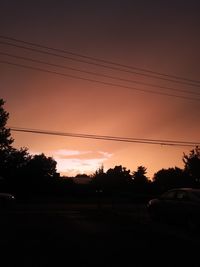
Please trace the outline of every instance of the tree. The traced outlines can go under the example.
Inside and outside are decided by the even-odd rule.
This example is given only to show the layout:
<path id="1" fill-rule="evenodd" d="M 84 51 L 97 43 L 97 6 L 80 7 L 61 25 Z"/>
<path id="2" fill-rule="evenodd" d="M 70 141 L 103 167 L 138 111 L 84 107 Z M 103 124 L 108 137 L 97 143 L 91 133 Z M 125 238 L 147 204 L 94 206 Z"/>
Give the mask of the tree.
<path id="1" fill-rule="evenodd" d="M 14 140 L 11 136 L 10 131 L 10 129 L 6 128 L 6 124 L 9 117 L 9 113 L 4 110 L 3 106 L 5 103 L 6 102 L 2 99 L 0 99 L 0 151 L 2 151 L 7 150 L 11 148 L 11 144 L 12 144 Z"/>
<path id="2" fill-rule="evenodd" d="M 27 163 L 23 171 L 22 175 L 19 180 L 22 191 L 29 195 L 34 194 L 44 194 L 52 192 L 54 192 L 57 187 L 57 185 L 59 181 L 56 177 L 57 172 L 56 171 L 56 161 L 51 157 L 47 157 L 42 153 L 43 154 L 35 155 L 31 155 L 27 162 Z"/>
<path id="3" fill-rule="evenodd" d="M 29 174 L 29 175 L 35 179 L 42 178 L 47 178 L 54 177 L 56 173 L 56 168 L 57 162 L 51 157 L 46 157 L 43 152 L 42 154 L 31 156 L 27 164 L 27 171 Z"/>
<path id="4" fill-rule="evenodd" d="M 122 167 L 122 165 L 118 165 L 120 166 L 116 166 L 112 169 L 111 167 L 106 173 L 107 177 L 106 176 L 107 183 L 112 189 L 117 190 L 122 190 L 126 188 L 131 182 L 131 179 L 130 170 L 127 170 L 126 167 Z"/>
<path id="5" fill-rule="evenodd" d="M 119 191 L 124 189 L 131 183 L 131 179 L 130 170 L 127 170 L 126 167 L 122 167 L 121 165 L 117 166 L 113 167 L 115 168 L 110 168 L 105 174 L 103 167 L 103 166 L 98 169 L 93 176 L 92 181 L 92 182 L 96 187 L 101 189 L 105 189 L 109 191 Z"/>
<path id="6" fill-rule="evenodd" d="M 22 174 L 25 169 L 28 159 L 29 161 L 30 156 L 28 152 L 27 148 L 24 148 L 16 149 L 12 147 L 8 149 L 3 151 L 0 158 L 1 164 L 0 171 L 3 177 L 8 178 L 13 178 L 18 176 Z"/>
<path id="7" fill-rule="evenodd" d="M 98 190 L 103 189 L 106 184 L 106 178 L 107 176 L 105 172 L 104 173 L 104 169 L 103 164 L 101 167 L 96 170 L 92 177 L 91 182 L 96 188 Z"/>
<path id="8" fill-rule="evenodd" d="M 137 171 L 134 171 L 132 176 L 134 184 L 137 185 L 142 185 L 140 186 L 147 184 L 149 181 L 146 175 L 147 171 L 147 169 L 143 166 L 139 166 L 137 169 Z"/>
<path id="9" fill-rule="evenodd" d="M 4 177 L 5 178 L 13 178 L 13 177 L 18 175 L 19 171 L 26 165 L 27 159 L 29 156 L 27 149 L 28 148 L 21 148 L 18 150 L 12 147 L 12 142 L 13 144 L 14 140 L 11 136 L 10 129 L 6 127 L 7 121 L 9 117 L 9 113 L 5 111 L 3 106 L 6 102 L 2 99 L 0 99 L 0 176 Z"/>
<path id="10" fill-rule="evenodd" d="M 160 192 L 161 191 L 165 191 L 172 188 L 183 187 L 189 186 L 190 184 L 190 182 L 188 178 L 185 174 L 183 170 L 177 167 L 174 168 L 162 169 L 155 173 L 153 179 L 154 184 Z"/>
<path id="11" fill-rule="evenodd" d="M 6 178 L 0 184 L 1 188 L 0 190 L 3 190 L 3 188 L 17 192 L 30 192 L 33 187 L 33 191 L 53 185 L 51 177 L 56 177 L 56 161 L 51 157 L 47 157 L 43 154 L 33 156 L 29 154 L 27 148 L 23 148 L 17 149 L 12 146 L 14 140 L 11 136 L 10 129 L 6 128 L 6 124 L 9 117 L 9 113 L 5 111 L 3 107 L 4 103 L 5 103 L 3 99 L 0 99 L 0 177 Z"/>
<path id="12" fill-rule="evenodd" d="M 190 151 L 189 155 L 187 155 L 184 153 L 183 157 L 183 161 L 185 165 L 184 169 L 186 173 L 191 179 L 192 181 L 198 185 L 200 185 L 200 149 L 197 145 L 196 148 Z"/>
<path id="13" fill-rule="evenodd" d="M 135 170 L 132 174 L 132 188 L 133 192 L 143 194 L 148 192 L 150 188 L 150 182 L 146 175 L 147 171 L 147 169 L 143 166 L 139 166 L 136 171 Z"/>

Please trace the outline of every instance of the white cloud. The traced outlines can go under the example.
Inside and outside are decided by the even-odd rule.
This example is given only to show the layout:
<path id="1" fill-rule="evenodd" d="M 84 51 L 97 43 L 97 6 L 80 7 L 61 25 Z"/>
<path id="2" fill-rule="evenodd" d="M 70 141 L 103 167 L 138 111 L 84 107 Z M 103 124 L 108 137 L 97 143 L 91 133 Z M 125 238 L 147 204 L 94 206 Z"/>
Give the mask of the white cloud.
<path id="1" fill-rule="evenodd" d="M 57 169 L 61 174 L 71 176 L 75 176 L 76 174 L 85 173 L 89 174 L 93 173 L 107 160 L 114 155 L 107 152 L 99 151 L 88 151 L 70 150 L 66 150 L 62 149 L 54 152 L 54 158 L 57 162 Z"/>
<path id="2" fill-rule="evenodd" d="M 73 150 L 61 149 L 56 151 L 55 150 L 54 154 L 60 156 L 67 156 L 65 157 L 71 156 L 75 156 L 87 154 L 92 152 L 90 151 L 85 151 Z"/>
<path id="3" fill-rule="evenodd" d="M 102 155 L 106 158 L 111 158 L 113 155 L 113 153 L 106 152 L 102 151 L 98 151 L 98 153 Z"/>

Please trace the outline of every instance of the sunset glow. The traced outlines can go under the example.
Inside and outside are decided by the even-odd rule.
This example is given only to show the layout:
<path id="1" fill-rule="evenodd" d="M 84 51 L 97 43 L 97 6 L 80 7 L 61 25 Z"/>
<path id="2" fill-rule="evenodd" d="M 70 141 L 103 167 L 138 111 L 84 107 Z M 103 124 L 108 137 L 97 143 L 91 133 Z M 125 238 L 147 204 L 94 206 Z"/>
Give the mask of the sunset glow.
<path id="1" fill-rule="evenodd" d="M 200 115 L 199 49 L 200 45 L 199 29 L 200 25 L 199 12 L 199 4 L 193 1 L 179 4 L 177 0 L 169 3 L 161 1 L 158 5 L 146 0 L 144 5 L 130 1 L 102 1 L 91 4 L 79 1 L 78 5 L 70 1 L 65 1 L 59 4 L 52 0 L 47 6 L 42 2 L 36 4 L 33 0 L 22 4 L 13 1 L 13 5 L 6 3 L 0 5 L 1 14 L 0 19 L 1 28 L 0 35 L 14 38 L 50 47 L 69 51 L 73 53 L 115 62 L 122 65 L 107 64 L 103 61 L 98 62 L 87 58 L 67 54 L 59 53 L 60 57 L 51 54 L 59 52 L 49 50 L 46 54 L 20 48 L 19 45 L 33 48 L 33 46 L 0 38 L 1 55 L 0 60 L 47 70 L 47 72 L 15 65 L 11 65 L 0 62 L 0 76 L 1 80 L 0 97 L 6 101 L 5 108 L 10 114 L 8 126 L 55 131 L 124 137 L 144 138 L 162 140 L 174 140 L 195 142 L 199 145 L 200 139 L 199 135 L 200 129 L 199 119 Z M 183 152 L 188 153 L 193 147 L 164 146 L 160 145 L 119 142 L 16 132 L 12 131 L 16 147 L 28 147 L 31 153 L 44 153 L 49 156 L 53 156 L 57 163 L 57 170 L 63 175 L 73 176 L 79 173 L 93 174 L 102 164 L 106 170 L 120 164 L 134 172 L 140 164 L 147 168 L 147 175 L 151 178 L 155 172 L 162 168 L 183 167 L 182 158 Z M 5 53 L 51 63 L 60 67 L 14 58 Z M 177 76 L 197 81 L 195 85 L 190 85 L 188 81 L 171 77 L 174 81 L 166 80 L 171 76 Z M 155 75 L 151 78 L 152 72 L 165 73 L 166 76 Z M 114 67 L 113 69 L 98 66 L 98 64 Z M 131 70 L 120 65 L 135 66 Z M 19 46 L 12 46 L 2 42 L 12 43 Z M 136 68 L 150 70 L 145 72 Z M 112 76 L 120 79 L 120 81 L 108 76 Z M 99 75 L 91 75 L 92 71 Z M 90 63 L 81 62 L 85 60 Z M 55 5 L 57 10 L 55 14 Z"/>

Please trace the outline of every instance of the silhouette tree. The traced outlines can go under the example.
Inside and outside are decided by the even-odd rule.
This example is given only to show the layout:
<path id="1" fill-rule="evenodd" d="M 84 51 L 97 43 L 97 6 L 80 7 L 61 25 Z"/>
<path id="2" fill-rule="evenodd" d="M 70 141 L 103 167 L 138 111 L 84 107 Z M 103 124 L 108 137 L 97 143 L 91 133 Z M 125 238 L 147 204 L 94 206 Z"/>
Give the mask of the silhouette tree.
<path id="1" fill-rule="evenodd" d="M 35 155 L 31 155 L 27 161 L 26 165 L 23 170 L 22 177 L 17 181 L 21 182 L 21 186 L 24 192 L 29 195 L 36 194 L 47 194 L 55 192 L 58 188 L 58 184 L 60 180 L 55 178 L 57 173 L 56 170 L 56 161 L 51 157 L 47 157 L 42 153 L 43 154 Z"/>
<path id="2" fill-rule="evenodd" d="M 102 164 L 102 166 L 98 168 L 95 172 L 94 177 L 101 176 L 101 175 L 106 173 L 104 171 L 104 167 Z"/>
<path id="3" fill-rule="evenodd" d="M 0 99 L 0 175 L 3 177 L 5 177 L 5 175 L 7 167 L 8 157 L 11 151 L 11 144 L 13 143 L 13 139 L 11 138 L 10 129 L 7 129 L 6 126 L 7 121 L 9 117 L 9 113 L 5 111 L 3 106 L 5 103 L 6 102 L 2 99 Z"/>
<path id="4" fill-rule="evenodd" d="M 93 191 L 94 189 L 96 194 L 98 206 L 100 209 L 101 203 L 101 201 L 102 195 L 106 195 L 104 194 L 108 192 L 106 191 L 110 191 L 110 190 L 107 179 L 107 175 L 104 171 L 104 169 L 103 164 L 102 166 L 98 168 L 92 176 L 91 179 L 90 183 L 92 187 Z"/>
<path id="5" fill-rule="evenodd" d="M 27 171 L 31 177 L 34 177 L 34 179 L 43 178 L 48 178 L 55 177 L 56 175 L 56 168 L 57 162 L 51 157 L 46 157 L 43 152 L 42 154 L 31 156 L 27 164 Z"/>
<path id="6" fill-rule="evenodd" d="M 28 153 L 26 148 L 21 148 L 18 150 L 12 147 L 12 142 L 13 144 L 14 140 L 11 136 L 10 129 L 6 127 L 7 121 L 9 117 L 9 113 L 5 111 L 3 106 L 6 102 L 2 99 L 0 99 L 0 176 L 11 179 L 12 178 L 17 175 L 22 168 L 26 163 L 28 157 Z"/>
<path id="7" fill-rule="evenodd" d="M 106 174 L 104 171 L 104 169 L 103 164 L 101 167 L 96 170 L 92 177 L 91 182 L 98 190 L 103 188 L 106 184 L 106 179 L 107 175 Z"/>
<path id="8" fill-rule="evenodd" d="M 11 191 L 19 196 L 30 196 L 32 193 L 55 192 L 56 188 L 61 192 L 61 183 L 59 179 L 50 179 L 53 177 L 58 178 L 56 170 L 56 161 L 50 157 L 46 157 L 43 153 L 39 155 L 30 155 L 27 148 L 23 148 L 17 149 L 12 146 L 14 140 L 11 136 L 10 129 L 5 127 L 9 118 L 9 113 L 4 110 L 4 106 L 5 102 L 3 99 L 0 99 L 0 177 L 2 177 L 0 180 L 0 191 Z"/>
<path id="9" fill-rule="evenodd" d="M 137 171 L 134 171 L 132 176 L 133 180 L 133 183 L 136 185 L 142 185 L 140 186 L 147 184 L 149 181 L 146 175 L 147 171 L 147 169 L 143 166 L 139 166 L 137 169 Z"/>
<path id="10" fill-rule="evenodd" d="M 154 184 L 160 192 L 161 191 L 165 191 L 169 189 L 174 188 L 188 186 L 190 185 L 190 181 L 186 175 L 185 174 L 183 170 L 177 167 L 174 168 L 162 169 L 155 173 L 153 179 Z"/>
<path id="11" fill-rule="evenodd" d="M 10 129 L 6 128 L 7 121 L 9 117 L 9 113 L 4 110 L 3 106 L 5 103 L 6 102 L 2 99 L 0 99 L 0 151 L 2 151 L 7 150 L 11 148 L 11 144 L 12 144 L 14 140 L 13 139 L 11 136 L 10 131 Z"/>
<path id="12" fill-rule="evenodd" d="M 128 186 L 131 182 L 131 179 L 130 170 L 127 170 L 126 167 L 122 167 L 122 165 L 118 165 L 120 166 L 116 166 L 112 169 L 113 168 L 108 169 L 108 170 L 106 174 L 107 177 L 106 178 L 108 186 L 114 190 L 123 190 L 128 187 Z"/>
<path id="13" fill-rule="evenodd" d="M 4 163 L 5 175 L 11 178 L 16 177 L 22 174 L 23 174 L 24 171 L 28 161 L 30 158 L 27 148 L 19 148 L 21 149 L 10 148 L 5 154 L 5 159 L 4 157 L 5 162 Z"/>
<path id="14" fill-rule="evenodd" d="M 97 187 L 95 188 L 104 189 L 110 191 L 118 191 L 123 190 L 131 183 L 131 179 L 130 170 L 127 170 L 126 167 L 122 167 L 120 164 L 119 166 L 115 166 L 114 168 L 107 169 L 109 170 L 105 173 L 103 169 L 103 166 L 96 171 L 92 178 L 92 184 L 93 184 Z"/>
<path id="15" fill-rule="evenodd" d="M 196 148 L 190 151 L 189 155 L 186 155 L 184 152 L 183 161 L 185 165 L 185 167 L 184 169 L 186 173 L 196 185 L 200 185 L 200 149 L 197 145 Z"/>
<path id="16" fill-rule="evenodd" d="M 143 166 L 139 166 L 136 171 L 135 170 L 132 174 L 132 188 L 134 192 L 139 193 L 146 193 L 149 187 L 149 181 L 146 175 L 147 171 L 147 169 Z"/>

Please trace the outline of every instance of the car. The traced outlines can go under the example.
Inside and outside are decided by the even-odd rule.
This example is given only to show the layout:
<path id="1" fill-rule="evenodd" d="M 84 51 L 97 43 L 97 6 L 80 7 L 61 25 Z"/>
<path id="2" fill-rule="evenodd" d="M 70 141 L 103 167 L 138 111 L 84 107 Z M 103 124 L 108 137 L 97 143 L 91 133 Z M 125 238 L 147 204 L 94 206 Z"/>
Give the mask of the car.
<path id="1" fill-rule="evenodd" d="M 1 211 L 3 209 L 14 207 L 12 206 L 15 204 L 16 200 L 15 196 L 13 194 L 7 193 L 0 193 L 0 207 Z"/>
<path id="2" fill-rule="evenodd" d="M 147 208 L 151 218 L 154 220 L 163 220 L 169 222 L 180 223 L 192 229 L 196 229 L 200 224 L 200 189 L 188 188 L 176 188 L 169 190 L 164 193 L 158 197 L 153 199 L 149 200 L 147 204 Z"/>

